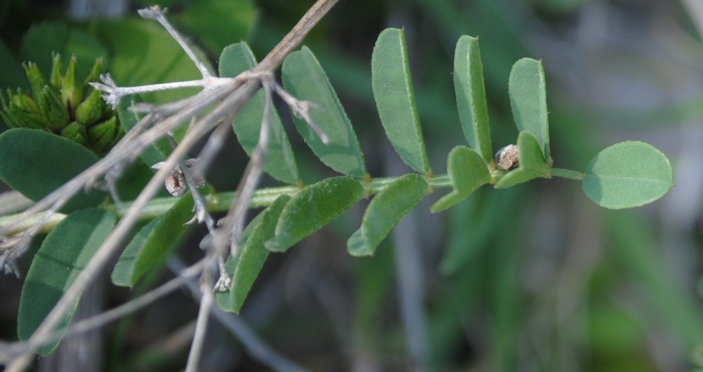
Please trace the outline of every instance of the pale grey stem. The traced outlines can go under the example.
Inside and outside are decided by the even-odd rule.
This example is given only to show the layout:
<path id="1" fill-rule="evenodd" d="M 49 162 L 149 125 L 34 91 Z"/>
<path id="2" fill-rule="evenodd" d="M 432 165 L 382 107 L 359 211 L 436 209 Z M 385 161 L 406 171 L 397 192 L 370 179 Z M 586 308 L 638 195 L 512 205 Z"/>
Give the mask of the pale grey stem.
<path id="1" fill-rule="evenodd" d="M 84 187 L 88 183 L 106 173 L 116 165 L 128 159 L 132 159 L 138 156 L 145 148 L 176 128 L 191 117 L 195 116 L 206 108 L 234 91 L 238 87 L 219 87 L 207 92 L 200 92 L 190 100 L 189 105 L 184 107 L 182 111 L 167 118 L 138 136 L 132 136 L 128 133 L 107 156 L 50 194 L 34 204 L 17 218 L 17 223 L 37 213 L 50 208 L 57 211 L 69 199 Z M 141 129 L 142 125 L 148 124 L 152 116 L 147 114 L 137 126 Z M 4 234 L 8 230 L 13 229 L 14 225 L 8 225 L 0 234 Z"/>
<path id="2" fill-rule="evenodd" d="M 176 290 L 186 283 L 186 279 L 191 279 L 199 274 L 202 270 L 205 263 L 205 258 L 187 268 L 182 265 L 177 277 L 148 292 L 121 305 L 97 315 L 77 322 L 69 326 L 65 331 L 61 330 L 53 332 L 43 340 L 29 341 L 25 343 L 18 342 L 8 346 L 4 346 L 0 355 L 0 363 L 6 363 L 16 356 L 22 354 L 27 347 L 36 347 L 37 349 L 53 342 L 86 332 L 103 326 L 119 319 L 153 303 L 163 297 Z"/>
<path id="3" fill-rule="evenodd" d="M 18 192 L 16 191 L 7 191 L 9 192 L 0 193 L 0 215 L 5 215 L 19 211 L 24 209 L 31 205 L 33 201 L 27 198 Z"/>
<path id="4" fill-rule="evenodd" d="M 214 306 L 212 312 L 213 316 L 233 334 L 243 345 L 251 357 L 257 360 L 264 365 L 276 371 L 301 372 L 305 370 L 274 350 L 261 339 L 241 318 L 225 312 Z M 199 287 L 192 278 L 185 282 L 196 300 L 201 300 L 201 291 Z M 168 266 L 172 271 L 177 272 L 184 266 L 179 260 L 173 258 L 168 261 Z"/>
<path id="5" fill-rule="evenodd" d="M 207 203 L 203 197 L 197 189 L 203 186 L 203 183 L 197 184 L 191 170 L 191 164 L 180 160 L 178 166 L 185 179 L 187 187 L 190 191 L 194 201 L 195 215 L 193 219 L 189 223 L 194 220 L 200 223 L 205 222 L 208 231 L 214 231 L 214 220 L 207 210 Z M 176 147 L 177 145 L 173 137 L 169 135 L 167 137 L 172 147 Z M 192 161 L 196 159 L 191 159 Z M 192 126 L 193 121 L 191 123 Z"/>
<path id="6" fill-rule="evenodd" d="M 321 140 L 325 144 L 329 144 L 329 138 L 326 134 L 312 118 L 312 110 L 318 108 L 316 104 L 310 101 L 303 100 L 299 100 L 286 91 L 284 88 L 276 83 L 273 88 L 278 95 L 283 99 L 293 112 L 294 115 L 299 118 L 304 120 L 311 128 Z"/>
<path id="7" fill-rule="evenodd" d="M 129 87 L 117 86 L 112 88 L 98 83 L 91 83 L 94 87 L 98 87 L 102 88 L 101 91 L 106 91 L 106 86 L 109 94 L 111 91 L 121 97 L 136 94 L 155 92 L 166 90 L 200 87 L 205 87 L 206 83 L 202 80 L 193 80 L 189 81 L 185 81 L 162 83 Z"/>
<path id="8" fill-rule="evenodd" d="M 80 189 L 87 181 L 104 174 L 113 166 L 132 156 L 137 156 L 146 147 L 183 123 L 185 119 L 194 116 L 214 102 L 227 96 L 224 101 L 199 122 L 192 135 L 187 135 L 166 161 L 164 167 L 155 174 L 136 200 L 74 282 L 30 339 L 30 341 L 44 340 L 54 329 L 63 318 L 65 313 L 77 299 L 85 286 L 105 264 L 117 249 L 128 232 L 138 219 L 140 212 L 159 190 L 165 178 L 178 161 L 211 126 L 229 112 L 237 112 L 255 91 L 259 85 L 248 82 L 243 84 L 220 84 L 195 96 L 194 104 L 166 119 L 129 143 L 125 143 L 123 151 L 114 152 L 33 206 L 25 217 L 52 206 L 56 210 Z M 271 71 L 278 67 L 287 54 L 300 43 L 309 31 L 337 0 L 318 0 L 303 18 L 254 71 Z M 7 367 L 8 372 L 24 370 L 37 347 L 29 347 Z M 115 95 L 110 95 L 105 99 L 111 104 L 116 105 L 120 98 Z M 125 151 L 131 147 L 134 151 Z"/>
<path id="9" fill-rule="evenodd" d="M 197 67 L 204 79 L 211 77 L 211 75 L 205 66 L 205 64 L 201 62 L 179 33 L 173 28 L 163 15 L 165 10 L 163 11 L 157 6 L 153 6 L 149 8 L 138 10 L 139 15 L 145 18 L 149 18 L 154 19 L 160 23 L 166 30 L 179 44 L 184 51 Z"/>
<path id="10" fill-rule="evenodd" d="M 211 312 L 214 299 L 214 295 L 210 289 L 213 287 L 210 270 L 205 269 L 203 272 L 201 279 L 199 299 L 200 305 L 197 319 L 195 332 L 191 346 L 185 371 L 188 372 L 197 372 L 205 338 L 207 327 Z"/>
<path id="11" fill-rule="evenodd" d="M 261 176 L 268 149 L 270 137 L 270 119 L 273 108 L 271 83 L 273 79 L 268 79 L 262 82 L 265 93 L 265 104 L 258 143 L 253 152 L 237 191 L 238 195 L 233 204 L 226 218 L 227 223 L 226 229 L 231 241 L 230 252 L 233 258 L 239 257 L 239 245 L 245 219 L 245 215 L 250 203 L 252 197 Z"/>
<path id="12" fill-rule="evenodd" d="M 140 212 L 159 190 L 166 177 L 179 159 L 186 155 L 188 151 L 213 123 L 217 121 L 228 112 L 241 109 L 245 100 L 251 96 L 256 88 L 255 84 L 245 84 L 227 97 L 222 104 L 214 109 L 199 122 L 191 133 L 187 134 L 166 161 L 163 168 L 156 173 L 145 187 L 130 209 L 120 221 L 64 295 L 35 332 L 30 339 L 43 339 L 55 329 L 73 303 L 79 296 L 85 286 L 106 263 L 120 246 L 121 242 L 138 219 Z M 29 361 L 30 355 L 35 352 L 37 348 L 29 348 L 25 354 L 8 366 L 7 372 L 18 372 L 23 370 Z M 185 109 L 184 112 L 173 116 L 193 117 L 195 113 Z M 183 117 L 179 122 L 183 123 Z"/>
<path id="13" fill-rule="evenodd" d="M 254 71 L 273 71 L 277 69 L 283 61 L 287 55 L 291 53 L 302 41 L 309 32 L 339 0 L 318 0 L 303 16 L 293 28 L 268 54 L 254 69 Z"/>
<path id="14" fill-rule="evenodd" d="M 31 227 L 22 233 L 22 239 L 18 240 L 14 248 L 7 249 L 2 253 L 3 267 L 7 265 L 8 259 L 13 259 L 25 252 L 31 239 L 47 219 L 67 203 L 70 198 L 113 168 L 123 163 L 128 159 L 135 159 L 148 146 L 181 124 L 188 118 L 195 116 L 210 105 L 224 96 L 236 90 L 236 88 L 219 87 L 206 93 L 201 92 L 195 98 L 191 106 L 184 108 L 181 112 L 166 119 L 145 132 L 141 136 L 133 137 L 126 143 L 124 137 L 117 148 L 112 150 L 107 156 L 75 177 L 41 200 L 37 202 L 18 216 L 14 223 L 7 225 L 0 233 L 0 243 L 9 239 L 1 237 L 14 229 L 19 224 L 40 212 L 45 211 L 44 216 Z M 219 117 L 225 114 L 215 109 L 205 119 L 213 120 L 213 113 L 218 112 Z M 144 123 L 148 122 L 146 115 Z M 236 92 L 233 96 L 239 96 Z"/>

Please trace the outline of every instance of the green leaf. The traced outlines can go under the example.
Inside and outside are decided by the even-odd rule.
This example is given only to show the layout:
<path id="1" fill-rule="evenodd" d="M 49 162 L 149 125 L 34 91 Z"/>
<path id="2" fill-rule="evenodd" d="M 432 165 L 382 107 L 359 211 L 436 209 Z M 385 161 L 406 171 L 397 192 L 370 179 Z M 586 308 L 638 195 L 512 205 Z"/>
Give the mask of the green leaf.
<path id="1" fill-rule="evenodd" d="M 673 184 L 673 174 L 671 166 L 666 156 L 654 147 L 646 143 L 634 141 L 628 141 L 613 145 L 603 150 L 591 161 L 586 170 L 583 182 L 583 191 L 592 200 L 600 206 L 611 209 L 620 209 L 640 206 L 656 200 L 666 194 Z"/>
<path id="2" fill-rule="evenodd" d="M 428 161 L 418 115 L 412 83 L 404 34 L 401 29 L 386 29 L 379 35 L 372 54 L 372 84 L 373 92 L 380 118 L 386 134 L 395 150 L 406 164 L 416 171 L 427 174 L 432 173 Z"/>
<path id="3" fill-rule="evenodd" d="M 469 144 L 469 147 L 473 149 L 488 163 L 493 162 L 493 153 L 491 147 L 491 141 L 482 64 L 479 47 L 478 38 L 463 35 L 456 44 L 454 59 L 454 72 L 453 76 L 459 116 L 464 134 Z"/>
<path id="4" fill-rule="evenodd" d="M 52 68 L 52 52 L 60 53 L 63 66 L 67 66 L 72 55 L 76 55 L 78 63 L 76 67 L 79 75 L 83 78 L 88 76 L 96 58 L 102 57 L 107 58 L 108 50 L 92 35 L 80 29 L 70 28 L 64 23 L 52 21 L 33 25 L 25 35 L 22 42 L 20 55 L 24 61 L 31 61 L 37 64 L 42 72 L 48 76 Z"/>
<path id="5" fill-rule="evenodd" d="M 9 88 L 14 91 L 16 88 L 20 88 L 27 92 L 29 88 L 29 85 L 26 79 L 24 71 L 14 55 L 3 40 L 0 40 L 0 66 L 4 66 L 0 71 L 0 87 Z"/>
<path id="6" fill-rule="evenodd" d="M 347 245 L 349 254 L 353 256 L 369 256 L 373 255 L 377 247 L 381 242 L 407 213 L 429 192 L 429 186 L 423 176 L 416 174 L 408 174 L 399 178 L 382 189 L 373 199 L 366 210 L 360 228 L 348 240 Z"/>
<path id="7" fill-rule="evenodd" d="M 115 224 L 115 218 L 112 213 L 92 208 L 77 211 L 69 215 L 57 225 L 55 229 L 49 233 L 32 261 L 21 295 L 18 319 L 18 335 L 20 340 L 24 341 L 28 340 L 68 289 L 112 230 Z M 53 351 L 59 343 L 58 341 L 41 349 L 40 354 L 47 354 Z M 74 310 L 70 310 L 60 328 L 64 328 L 70 321 Z M 76 300 L 73 308 L 78 305 Z"/>
<path id="8" fill-rule="evenodd" d="M 296 127 L 314 153 L 319 157 L 321 161 L 333 169 L 346 175 L 357 177 L 367 176 L 364 160 L 357 137 L 345 112 L 323 69 L 313 54 L 306 46 L 299 51 L 292 53 L 285 59 L 282 69 L 282 77 L 285 88 L 296 98 L 313 102 L 319 107 L 312 110 L 312 117 L 315 122 L 329 138 L 329 143 L 325 144 L 304 120 L 294 117 Z"/>
<path id="9" fill-rule="evenodd" d="M 270 118 L 268 151 L 263 169 L 274 178 L 289 184 L 296 184 L 300 178 L 292 149 L 276 109 L 272 106 L 273 114 Z M 252 96 L 250 100 L 242 109 L 232 124 L 233 128 L 238 140 L 246 152 L 250 157 L 258 142 L 265 104 L 265 94 L 264 90 L 259 90 Z M 255 58 L 249 47 L 244 41 L 227 47 L 221 53 L 219 63 L 219 72 L 221 77 L 233 77 L 246 70 L 256 66 Z"/>
<path id="10" fill-rule="evenodd" d="M 140 156 L 143 162 L 150 167 L 157 163 L 165 161 L 169 154 L 170 155 L 172 147 L 170 145 L 167 140 L 163 138 L 146 147 Z M 129 107 L 140 101 L 133 96 L 129 99 L 123 99 L 117 109 L 118 118 L 124 132 L 127 133 L 138 123 L 143 116 L 129 110 Z"/>
<path id="11" fill-rule="evenodd" d="M 513 66 L 509 80 L 509 92 L 514 120 L 519 131 L 526 131 L 533 135 L 540 146 L 544 158 L 549 162 L 550 156 L 548 114 L 546 102 L 546 92 L 544 71 L 541 62 L 533 59 L 524 58 L 517 61 Z"/>
<path id="12" fill-rule="evenodd" d="M 0 178 L 12 188 L 32 200 L 37 201 L 49 194 L 98 161 L 98 157 L 90 150 L 72 141 L 50 133 L 33 129 L 17 128 L 8 130 L 0 134 Z M 105 194 L 97 190 L 92 190 L 88 192 L 80 192 L 69 201 L 60 211 L 65 212 L 99 205 L 104 200 Z"/>
<path id="13" fill-rule="evenodd" d="M 479 154 L 468 148 L 461 146 L 457 146 L 449 154 L 447 167 L 449 176 L 454 190 L 440 199 L 431 208 L 431 213 L 437 213 L 447 209 L 462 201 L 482 185 L 490 182 L 491 177 L 486 163 Z"/>
<path id="14" fill-rule="evenodd" d="M 509 172 L 505 175 L 495 184 L 495 188 L 505 188 L 537 178 L 547 176 L 549 171 L 538 142 L 530 132 L 524 131 L 519 134 L 518 139 L 519 167 Z"/>
<path id="15" fill-rule="evenodd" d="M 200 0 L 188 4 L 178 18 L 197 37 L 199 42 L 212 53 L 220 51 L 233 41 L 245 39 L 256 17 L 256 11 L 251 0 Z"/>
<path id="16" fill-rule="evenodd" d="M 193 197 L 188 193 L 182 197 L 162 216 L 152 221 L 141 229 L 123 252 L 113 270 L 111 277 L 113 284 L 121 286 L 132 287 L 141 277 L 145 273 L 156 264 L 162 261 L 165 257 L 181 240 L 184 235 L 191 230 L 192 226 L 186 224 L 193 216 Z"/>
<path id="17" fill-rule="evenodd" d="M 241 247 L 244 247 L 255 228 L 258 227 L 265 215 L 267 208 L 250 221 L 242 233 L 240 240 Z M 235 312 L 231 298 L 231 287 L 229 291 L 223 292 L 219 290 L 216 294 L 216 303 L 221 310 L 228 312 Z M 235 259 L 230 254 L 225 263 L 225 270 L 229 275 L 233 276 L 240 256 Z M 284 195 L 280 196 L 288 199 L 285 200 L 289 200 L 290 196 Z M 233 287 L 237 284 L 233 282 Z M 275 221 L 274 219 L 274 229 L 275 227 Z M 272 232 L 271 237 L 274 236 Z"/>
<path id="18" fill-rule="evenodd" d="M 337 177 L 327 179 L 304 188 L 295 195 L 285 207 L 277 223 L 274 238 L 266 242 L 265 247 L 272 251 L 284 251 L 299 241 L 326 225 L 352 206 L 364 196 L 364 189 L 358 181 L 348 177 Z"/>
<path id="19" fill-rule="evenodd" d="M 269 254 L 269 250 L 265 248 L 265 243 L 274 236 L 277 222 L 284 208 L 291 198 L 287 195 L 283 195 L 278 198 L 265 210 L 256 218 L 259 220 L 254 226 L 243 247 L 235 268 L 233 278 L 233 284 L 230 293 L 230 301 L 233 311 L 237 313 L 239 312 L 251 288 L 259 274 Z"/>

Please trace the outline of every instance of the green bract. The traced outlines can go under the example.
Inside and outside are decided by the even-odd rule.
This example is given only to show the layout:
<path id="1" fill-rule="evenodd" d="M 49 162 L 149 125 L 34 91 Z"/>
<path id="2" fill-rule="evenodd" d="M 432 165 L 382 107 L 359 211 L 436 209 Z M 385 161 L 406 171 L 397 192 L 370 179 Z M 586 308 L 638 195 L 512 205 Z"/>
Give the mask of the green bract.
<path id="1" fill-rule="evenodd" d="M 51 75 L 48 80 L 40 71 L 37 64 L 30 62 L 23 66 L 31 89 L 31 95 L 25 94 L 20 88 L 13 92 L 9 89 L 7 99 L 0 93 L 3 110 L 0 114 L 10 128 L 28 128 L 45 130 L 61 136 L 85 146 L 97 154 L 103 154 L 113 147 L 123 134 L 115 113 L 105 102 L 100 92 L 92 88 L 89 83 L 98 80 L 103 64 L 101 59 L 97 58 L 85 82 L 79 79 L 77 69 L 77 58 L 73 55 L 64 74 L 60 54 L 53 54 Z"/>

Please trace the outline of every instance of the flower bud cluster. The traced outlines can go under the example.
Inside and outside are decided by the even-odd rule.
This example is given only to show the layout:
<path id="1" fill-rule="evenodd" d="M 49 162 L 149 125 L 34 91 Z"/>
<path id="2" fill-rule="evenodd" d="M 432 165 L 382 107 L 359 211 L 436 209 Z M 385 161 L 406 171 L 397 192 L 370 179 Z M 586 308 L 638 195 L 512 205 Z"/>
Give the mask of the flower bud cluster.
<path id="1" fill-rule="evenodd" d="M 102 154 L 110 150 L 123 135 L 116 113 L 103 99 L 100 92 L 88 84 L 99 80 L 102 68 L 102 59 L 97 58 L 87 79 L 81 83 L 76 71 L 76 57 L 73 55 L 64 73 L 60 55 L 54 53 L 51 74 L 47 82 L 35 63 L 30 62 L 23 65 L 31 88 L 31 94 L 25 94 L 20 88 L 15 92 L 8 90 L 8 98 L 0 94 L 3 111 L 0 111 L 0 115 L 10 128 L 29 128 L 49 131 L 83 145 L 98 154 Z"/>

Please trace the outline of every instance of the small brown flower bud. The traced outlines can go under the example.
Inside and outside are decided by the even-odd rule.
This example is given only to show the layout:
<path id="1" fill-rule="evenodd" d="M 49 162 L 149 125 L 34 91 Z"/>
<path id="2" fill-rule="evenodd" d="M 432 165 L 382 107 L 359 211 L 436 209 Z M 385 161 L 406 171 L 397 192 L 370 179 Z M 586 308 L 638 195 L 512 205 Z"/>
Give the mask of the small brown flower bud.
<path id="1" fill-rule="evenodd" d="M 512 144 L 502 148 L 495 154 L 495 158 L 496 166 L 501 169 L 508 171 L 515 169 L 519 166 L 519 159 L 518 146 Z"/>

